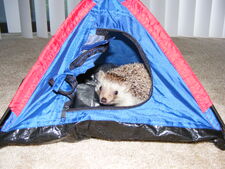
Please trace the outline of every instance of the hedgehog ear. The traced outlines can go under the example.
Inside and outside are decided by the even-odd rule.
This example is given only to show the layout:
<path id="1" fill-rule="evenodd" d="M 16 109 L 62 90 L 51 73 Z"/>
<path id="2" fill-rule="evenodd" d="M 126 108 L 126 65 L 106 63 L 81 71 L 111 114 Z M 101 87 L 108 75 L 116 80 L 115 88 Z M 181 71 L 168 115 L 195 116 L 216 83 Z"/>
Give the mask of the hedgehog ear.
<path id="1" fill-rule="evenodd" d="M 105 76 L 105 74 L 101 69 L 96 75 L 96 77 L 97 81 L 101 81 Z"/>

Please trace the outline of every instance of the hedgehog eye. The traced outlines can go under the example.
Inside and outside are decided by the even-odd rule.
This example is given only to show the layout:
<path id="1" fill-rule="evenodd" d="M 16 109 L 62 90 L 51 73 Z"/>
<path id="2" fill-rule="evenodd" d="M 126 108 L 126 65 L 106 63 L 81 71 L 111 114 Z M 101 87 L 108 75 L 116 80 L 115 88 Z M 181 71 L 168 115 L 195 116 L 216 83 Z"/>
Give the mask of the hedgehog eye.
<path id="1" fill-rule="evenodd" d="M 115 91 L 114 94 L 117 95 L 118 93 L 118 91 Z"/>
<path id="2" fill-rule="evenodd" d="M 102 86 L 100 86 L 99 88 L 100 92 L 102 90 Z"/>

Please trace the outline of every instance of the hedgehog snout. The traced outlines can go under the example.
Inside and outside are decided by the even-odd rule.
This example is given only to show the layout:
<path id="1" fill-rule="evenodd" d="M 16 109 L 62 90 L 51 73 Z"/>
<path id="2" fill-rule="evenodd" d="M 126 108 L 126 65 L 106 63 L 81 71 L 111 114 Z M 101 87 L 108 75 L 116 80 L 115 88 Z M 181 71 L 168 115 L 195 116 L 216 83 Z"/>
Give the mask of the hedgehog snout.
<path id="1" fill-rule="evenodd" d="M 102 104 L 106 104 L 107 103 L 107 99 L 104 97 L 103 98 L 102 97 L 100 101 Z"/>

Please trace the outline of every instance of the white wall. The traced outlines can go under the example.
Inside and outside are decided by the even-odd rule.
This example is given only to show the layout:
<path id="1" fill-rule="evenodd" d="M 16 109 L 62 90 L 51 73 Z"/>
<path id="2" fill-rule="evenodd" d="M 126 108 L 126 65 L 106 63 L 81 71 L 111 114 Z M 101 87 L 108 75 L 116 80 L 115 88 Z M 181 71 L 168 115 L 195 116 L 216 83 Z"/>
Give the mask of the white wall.
<path id="1" fill-rule="evenodd" d="M 35 8 L 36 25 L 37 31 L 37 36 L 40 37 L 47 38 L 48 36 L 47 23 L 46 4 L 45 0 L 34 0 Z"/>
<path id="2" fill-rule="evenodd" d="M 65 7 L 64 0 L 48 0 L 49 4 L 49 9 L 50 23 L 51 35 L 54 35 L 57 29 L 65 19 Z"/>
<path id="3" fill-rule="evenodd" d="M 11 34 L 12 33 L 21 32 L 20 19 L 19 7 L 18 0 L 4 0 L 4 5 L 6 17 L 8 30 Z"/>
<path id="4" fill-rule="evenodd" d="M 225 18 L 225 0 L 213 0 L 212 3 L 211 15 L 210 26 L 209 36 L 212 37 L 221 37 L 221 36 L 225 37 L 223 33 L 224 28 L 225 24 L 224 20 Z"/>
<path id="5" fill-rule="evenodd" d="M 171 36 L 175 36 L 198 37 L 214 37 L 225 38 L 225 0 L 141 0 L 150 10 L 156 17 L 160 22 L 161 24 Z"/>
<path id="6" fill-rule="evenodd" d="M 203 37 L 218 37 L 220 38 L 225 37 L 225 0 L 141 0 L 150 10 L 154 14 L 161 24 L 171 36 Z M 34 0 L 35 4 L 35 11 L 37 26 L 37 36 L 44 37 L 48 37 L 47 24 L 46 4 L 48 3 L 49 8 L 50 24 L 50 33 L 53 35 L 61 24 L 65 18 L 68 13 L 64 11 L 67 6 L 68 12 L 72 11 L 74 7 L 78 4 L 80 0 Z M 32 37 L 31 21 L 29 14 L 30 9 L 29 4 L 29 0 L 4 0 L 5 11 L 8 27 L 9 33 L 17 32 L 21 32 L 26 37 Z"/>
<path id="7" fill-rule="evenodd" d="M 30 5 L 30 1 L 28 0 L 20 0 L 18 1 L 20 17 L 21 31 L 23 36 L 27 38 L 33 38 L 32 27 L 31 16 Z"/>
<path id="8" fill-rule="evenodd" d="M 179 8 L 180 0 L 166 0 L 165 7 L 165 25 L 164 27 L 171 36 L 176 36 L 178 33 L 178 26 L 179 12 Z"/>

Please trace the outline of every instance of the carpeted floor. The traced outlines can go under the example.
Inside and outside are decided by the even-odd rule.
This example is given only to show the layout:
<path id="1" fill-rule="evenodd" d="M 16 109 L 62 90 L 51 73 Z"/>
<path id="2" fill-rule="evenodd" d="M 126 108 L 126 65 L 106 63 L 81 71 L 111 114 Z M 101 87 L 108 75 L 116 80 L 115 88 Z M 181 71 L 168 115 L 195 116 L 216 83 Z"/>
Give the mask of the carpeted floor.
<path id="1" fill-rule="evenodd" d="M 0 169 L 175 169 L 225 169 L 225 152 L 218 149 L 211 143 L 184 144 L 149 142 L 114 142 L 95 139 L 91 139 L 73 143 L 58 143 L 36 146 L 9 146 L 0 149 Z M 225 120 L 225 39 L 208 39 L 186 38 L 173 38 L 174 42 L 178 45 L 185 58 L 189 63 L 207 91 L 215 105 L 223 120 Z M 0 116 L 3 114 L 23 78 L 34 63 L 41 51 L 48 41 L 48 39 L 42 39 L 38 38 L 30 39 L 24 39 L 19 36 L 3 35 L 3 40 L 0 40 Z"/>

